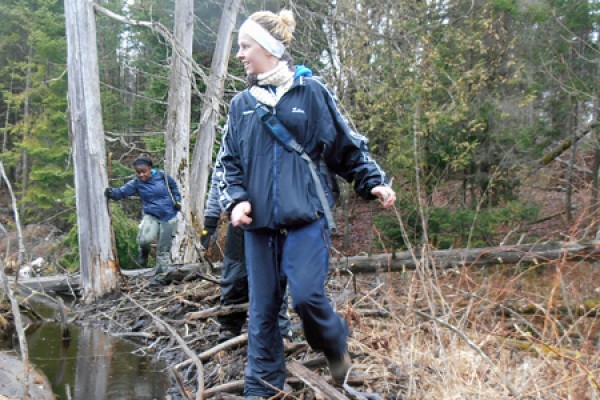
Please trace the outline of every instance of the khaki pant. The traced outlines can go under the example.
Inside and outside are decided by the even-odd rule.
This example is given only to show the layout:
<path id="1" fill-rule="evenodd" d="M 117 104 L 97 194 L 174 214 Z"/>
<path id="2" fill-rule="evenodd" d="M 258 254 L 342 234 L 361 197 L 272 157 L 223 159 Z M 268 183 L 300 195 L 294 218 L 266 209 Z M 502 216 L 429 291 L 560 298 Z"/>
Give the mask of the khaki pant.
<path id="1" fill-rule="evenodd" d="M 167 267 L 171 262 L 170 255 L 170 249 L 177 225 L 177 217 L 167 221 L 161 221 L 150 215 L 144 215 L 139 227 L 137 242 L 143 252 L 149 252 L 152 242 L 156 240 L 157 244 L 156 268 L 154 273 L 160 273 L 165 271 Z"/>

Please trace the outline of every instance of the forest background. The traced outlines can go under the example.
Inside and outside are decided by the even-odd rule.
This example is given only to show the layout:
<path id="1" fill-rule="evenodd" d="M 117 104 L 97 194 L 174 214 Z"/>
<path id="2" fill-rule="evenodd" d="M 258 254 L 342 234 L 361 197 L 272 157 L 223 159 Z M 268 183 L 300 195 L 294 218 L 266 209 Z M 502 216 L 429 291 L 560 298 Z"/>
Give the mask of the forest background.
<path id="1" fill-rule="evenodd" d="M 599 79 L 598 35 L 599 3 L 591 0 L 563 1 L 512 0 L 403 2 L 323 2 L 314 0 L 290 2 L 243 2 L 239 19 L 255 10 L 291 8 L 299 18 L 292 52 L 296 63 L 307 65 L 334 89 L 343 108 L 360 133 L 368 137 L 373 155 L 393 177 L 400 199 L 397 205 L 406 223 L 409 238 L 417 243 L 426 241 L 437 248 L 497 245 L 509 231 L 515 240 L 531 242 L 553 232 L 537 232 L 534 225 L 549 216 L 540 212 L 544 204 L 526 197 L 533 185 L 543 192 L 560 193 L 561 207 L 555 210 L 567 224 L 582 220 L 591 233 L 596 219 L 597 180 L 600 156 L 597 134 Z M 0 89 L 1 158 L 16 191 L 23 221 L 27 224 L 50 223 L 61 232 L 70 232 L 72 252 L 59 260 L 68 269 L 77 267 L 72 151 L 68 129 L 65 25 L 63 2 L 55 0 L 5 0 L 0 6 Z M 166 105 L 171 49 L 157 32 L 97 16 L 97 27 L 102 106 L 108 156 L 112 161 L 111 184 L 116 187 L 132 176 L 131 159 L 144 150 L 161 163 L 164 158 Z M 196 1 L 193 58 L 201 69 L 209 71 L 221 10 L 220 2 Z M 173 27 L 173 1 L 99 1 L 101 5 L 133 19 L 149 20 Z M 131 202 L 113 207 L 122 266 L 131 264 L 139 205 Z M 240 62 L 231 57 L 218 126 L 223 127 L 229 99 L 245 86 Z M 376 217 L 386 248 L 403 248 L 405 244 L 395 219 Z M 205 86 L 200 79 L 194 87 L 191 122 L 193 130 L 198 126 Z M 552 182 L 526 180 L 554 161 L 564 172 Z M 574 200 L 575 194 L 585 187 L 590 195 L 582 203 Z M 340 208 L 338 218 L 348 218 L 348 208 Z M 345 247 L 351 246 L 351 239 L 344 239 Z M 0 222 L 11 226 L 9 217 Z"/>
<path id="2" fill-rule="evenodd" d="M 596 0 L 539 0 L 349 1 L 345 0 L 243 1 L 237 24 L 254 10 L 291 8 L 299 21 L 291 51 L 296 63 L 307 65 L 336 91 L 340 106 L 358 131 L 369 138 L 371 151 L 392 178 L 399 198 L 395 212 L 384 212 L 355 198 L 346 184 L 335 216 L 344 230 L 335 240 L 335 249 L 346 255 L 416 249 L 468 248 L 554 241 L 578 242 L 598 238 L 598 174 L 600 166 L 598 127 L 600 73 L 599 38 L 600 1 Z M 501 398 L 519 392 L 523 398 L 598 398 L 600 327 L 596 320 L 600 277 L 593 263 L 540 262 L 534 258 L 533 266 L 521 265 L 505 270 L 458 269 L 436 276 L 435 263 L 424 262 L 414 275 L 359 280 L 353 296 L 338 296 L 357 309 L 366 303 L 389 313 L 391 320 L 364 321 L 350 344 L 352 351 L 386 361 L 383 376 L 409 377 L 406 382 L 383 389 L 404 398 Z M 0 157 L 16 195 L 22 222 L 29 227 L 47 227 L 64 241 L 46 250 L 56 264 L 73 272 L 79 267 L 72 142 L 69 131 L 67 103 L 67 48 L 64 5 L 61 0 L 3 0 L 0 4 Z M 96 19 L 102 110 L 110 185 L 117 186 L 134 176 L 130 161 L 142 152 L 150 153 L 161 168 L 165 157 L 169 77 L 173 52 L 165 36 L 147 27 L 124 24 L 98 12 Z M 220 1 L 195 1 L 193 58 L 198 68 L 192 90 L 191 131 L 199 129 L 206 98 L 206 81 L 197 78 L 209 73 L 223 8 Z M 138 201 L 112 203 L 111 212 L 121 267 L 134 267 L 136 230 L 139 217 Z M 125 1 L 99 0 L 100 5 L 120 15 L 169 28 L 174 25 L 174 1 Z M 217 127 L 216 153 L 230 98 L 246 86 L 240 62 L 230 58 Z M 6 184 L 0 183 L 0 234 L 15 231 Z M 516 349 L 536 351 L 536 358 L 512 352 Z M 362 283 L 375 286 L 364 297 L 359 289 Z M 47 230 L 32 228 L 33 235 L 50 237 Z M 192 134 L 190 150 L 199 138 Z"/>
<path id="3" fill-rule="evenodd" d="M 276 10 L 286 7 L 294 9 L 299 21 L 292 52 L 296 63 L 308 66 L 334 89 L 357 130 L 369 138 L 371 152 L 396 179 L 395 186 L 400 195 L 399 208 L 406 219 L 410 238 L 420 242 L 425 230 L 432 245 L 439 248 L 496 245 L 507 232 L 527 233 L 528 225 L 541 219 L 540 204 L 522 198 L 521 181 L 552 161 L 565 163 L 564 178 L 540 189 L 564 193 L 564 217 L 571 223 L 584 207 L 588 218 L 595 220 L 599 148 L 596 129 L 599 97 L 598 32 L 599 6 L 597 1 L 522 1 L 344 2 L 329 3 L 312 0 L 292 2 L 245 2 L 240 16 L 261 8 Z M 16 189 L 23 219 L 27 224 L 50 222 L 63 232 L 72 231 L 75 220 L 71 147 L 67 119 L 66 41 L 62 1 L 7 1 L 0 6 L 3 24 L 0 28 L 0 123 L 2 160 Z M 129 161 L 143 150 L 160 162 L 164 157 L 165 122 L 170 53 L 162 38 L 150 29 L 134 27 L 100 16 L 97 25 L 103 115 L 107 147 L 115 164 L 110 178 L 114 187 L 133 175 Z M 209 69 L 221 11 L 219 2 L 197 1 L 193 55 L 200 68 Z M 173 27 L 173 2 L 161 1 L 126 2 L 101 1 L 101 5 L 134 19 L 149 20 Z M 241 64 L 232 56 L 219 126 L 224 124 L 229 98 L 244 87 Z M 401 248 L 404 244 L 398 228 L 381 220 L 388 248 Z M 123 216 L 117 207 L 118 221 L 132 220 L 129 227 L 118 228 L 120 235 L 134 232 L 138 214 L 126 204 Z M 203 83 L 199 80 L 193 97 L 192 130 L 197 126 L 202 106 Z M 573 194 L 584 185 L 594 186 L 587 204 L 573 204 Z M 585 152 L 592 161 L 582 165 L 577 158 Z M 72 268 L 75 261 L 62 260 Z M 527 241 L 536 240 L 535 231 Z"/>

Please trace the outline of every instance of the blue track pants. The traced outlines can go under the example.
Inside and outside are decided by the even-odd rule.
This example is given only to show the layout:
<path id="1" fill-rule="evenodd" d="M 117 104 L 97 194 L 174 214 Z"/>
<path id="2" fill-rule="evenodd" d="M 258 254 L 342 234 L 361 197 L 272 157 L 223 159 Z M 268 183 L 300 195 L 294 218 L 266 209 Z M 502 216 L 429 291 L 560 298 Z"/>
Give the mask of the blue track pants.
<path id="1" fill-rule="evenodd" d="M 248 348 L 248 360 L 245 373 L 245 397 L 256 396 L 268 397 L 277 392 L 272 387 L 282 389 L 285 379 L 285 361 L 283 344 L 278 324 L 278 316 L 286 279 L 293 306 L 303 323 L 304 334 L 309 344 L 314 350 L 323 352 L 328 357 L 340 357 L 345 353 L 348 330 L 346 324 L 334 311 L 325 294 L 325 284 L 328 273 L 330 237 L 324 220 L 320 220 L 307 225 L 285 231 L 254 232 L 256 231 L 245 231 L 246 259 L 248 271 L 250 308 L 248 331 L 249 335 Z"/>

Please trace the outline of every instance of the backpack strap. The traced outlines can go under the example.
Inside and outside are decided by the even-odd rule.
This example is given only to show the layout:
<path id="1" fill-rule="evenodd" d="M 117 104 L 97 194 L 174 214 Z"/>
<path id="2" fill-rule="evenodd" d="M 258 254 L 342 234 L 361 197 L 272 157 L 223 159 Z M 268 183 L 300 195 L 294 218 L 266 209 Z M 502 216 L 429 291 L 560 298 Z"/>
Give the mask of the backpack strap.
<path id="1" fill-rule="evenodd" d="M 329 229 L 332 234 L 337 233 L 337 228 L 323 188 L 322 182 L 318 175 L 316 167 L 313 161 L 301 145 L 297 142 L 293 136 L 278 119 L 273 112 L 270 111 L 267 106 L 257 101 L 248 90 L 244 90 L 243 95 L 244 100 L 249 108 L 253 109 L 257 114 L 268 132 L 290 152 L 294 151 L 299 154 L 301 158 L 307 162 L 312 177 L 315 184 L 318 198 L 323 208 Z"/>

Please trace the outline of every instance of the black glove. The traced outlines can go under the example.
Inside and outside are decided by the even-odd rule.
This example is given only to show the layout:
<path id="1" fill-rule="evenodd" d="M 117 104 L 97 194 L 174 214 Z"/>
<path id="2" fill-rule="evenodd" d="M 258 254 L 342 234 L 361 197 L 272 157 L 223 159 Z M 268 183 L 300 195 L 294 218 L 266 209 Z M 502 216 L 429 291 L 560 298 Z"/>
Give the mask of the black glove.
<path id="1" fill-rule="evenodd" d="M 179 211 L 181 210 L 181 204 L 178 200 L 176 203 L 175 201 L 174 207 L 173 205 L 174 210 Z"/>
<path id="2" fill-rule="evenodd" d="M 208 249 L 211 241 L 216 235 L 216 231 L 218 224 L 219 218 L 215 217 L 206 217 L 204 223 L 204 229 L 201 236 L 200 240 L 201 244 L 204 249 Z"/>
<path id="3" fill-rule="evenodd" d="M 110 188 L 106 188 L 104 192 L 105 197 L 110 198 L 108 199 L 112 199 L 114 198 L 112 190 L 114 189 Z"/>

